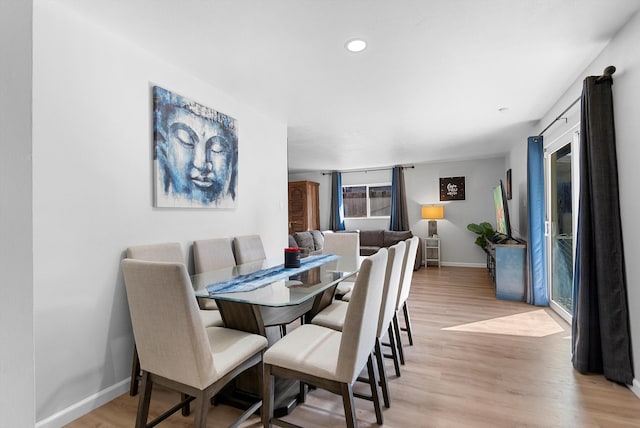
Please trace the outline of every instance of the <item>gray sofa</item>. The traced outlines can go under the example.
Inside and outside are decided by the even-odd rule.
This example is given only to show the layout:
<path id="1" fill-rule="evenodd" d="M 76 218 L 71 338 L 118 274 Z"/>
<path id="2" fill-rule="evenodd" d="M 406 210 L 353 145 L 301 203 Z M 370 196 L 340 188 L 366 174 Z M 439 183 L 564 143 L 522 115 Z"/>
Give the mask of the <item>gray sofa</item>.
<path id="1" fill-rule="evenodd" d="M 360 255 L 367 256 L 376 253 L 381 247 L 389 247 L 401 241 L 411 238 L 413 235 L 411 231 L 392 231 L 380 229 L 376 230 L 360 230 Z M 414 264 L 414 270 L 418 270 L 422 263 L 422 246 L 420 241 L 416 254 L 416 258 Z"/>
<path id="2" fill-rule="evenodd" d="M 297 232 L 289 235 L 288 247 L 296 247 L 300 248 L 301 257 L 305 257 L 309 255 L 317 254 L 321 254 L 324 243 L 323 233 L 318 230 L 309 230 L 311 231 Z"/>
<path id="3" fill-rule="evenodd" d="M 411 238 L 413 235 L 411 231 L 392 231 L 380 229 L 378 230 L 353 230 L 344 232 L 359 232 L 360 238 L 360 256 L 366 256 L 374 254 L 382 247 L 389 247 L 400 241 Z M 289 235 L 288 246 L 300 248 L 302 258 L 303 257 L 314 254 L 321 254 L 324 243 L 324 237 L 321 231 L 315 230 L 301 232 L 297 232 Z M 422 246 L 420 242 L 416 255 L 414 266 L 414 270 L 420 269 L 422 261 Z"/>

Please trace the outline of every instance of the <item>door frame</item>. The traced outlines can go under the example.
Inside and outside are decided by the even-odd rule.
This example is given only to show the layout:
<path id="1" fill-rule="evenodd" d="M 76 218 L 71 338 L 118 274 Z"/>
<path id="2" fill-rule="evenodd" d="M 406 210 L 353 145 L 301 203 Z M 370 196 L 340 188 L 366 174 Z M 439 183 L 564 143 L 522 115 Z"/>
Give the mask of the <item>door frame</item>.
<path id="1" fill-rule="evenodd" d="M 578 122 L 549 143 L 544 146 L 545 184 L 545 236 L 546 248 L 547 280 L 548 292 L 550 297 L 549 302 L 551 309 L 568 322 L 572 323 L 572 314 L 553 301 L 552 290 L 552 277 L 553 273 L 552 264 L 552 253 L 551 248 L 552 244 L 551 227 L 551 194 L 550 189 L 551 175 L 550 160 L 552 154 L 568 144 L 571 144 L 571 168 L 572 190 L 572 230 L 574 234 L 572 241 L 572 256 L 573 254 L 572 272 L 575 267 L 575 257 L 577 240 L 574 238 L 577 231 L 579 196 L 580 174 L 579 166 L 580 149 L 580 123 Z"/>

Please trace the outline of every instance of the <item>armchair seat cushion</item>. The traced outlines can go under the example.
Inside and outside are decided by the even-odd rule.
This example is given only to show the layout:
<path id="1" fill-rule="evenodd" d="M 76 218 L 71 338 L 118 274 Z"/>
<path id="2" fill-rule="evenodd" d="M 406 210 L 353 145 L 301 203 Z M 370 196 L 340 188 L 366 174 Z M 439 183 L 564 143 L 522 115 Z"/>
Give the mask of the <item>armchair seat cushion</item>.
<path id="1" fill-rule="evenodd" d="M 331 329 L 312 324 L 304 324 L 282 338 L 266 351 L 263 357 L 264 363 L 288 369 L 302 372 L 326 379 L 342 382 L 349 382 L 353 379 L 340 379 L 337 374 L 339 349 L 342 333 Z"/>

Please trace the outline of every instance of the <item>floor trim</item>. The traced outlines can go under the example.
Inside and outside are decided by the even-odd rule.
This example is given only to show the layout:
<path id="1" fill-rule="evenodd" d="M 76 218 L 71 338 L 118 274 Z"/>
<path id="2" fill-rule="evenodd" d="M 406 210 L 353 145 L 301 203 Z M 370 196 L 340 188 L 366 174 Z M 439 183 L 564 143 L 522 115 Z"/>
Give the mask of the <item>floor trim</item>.
<path id="1" fill-rule="evenodd" d="M 128 378 L 84 399 L 50 416 L 43 420 L 37 422 L 35 428 L 59 428 L 92 411 L 121 395 L 129 390 L 130 379 Z"/>
<path id="2" fill-rule="evenodd" d="M 636 379 L 634 379 L 633 382 L 633 384 L 629 386 L 629 388 L 639 399 L 640 397 L 640 380 Z"/>
<path id="3" fill-rule="evenodd" d="M 442 266 L 461 267 L 483 268 L 487 269 L 486 268 L 486 263 L 468 263 L 448 262 L 441 262 Z M 430 266 L 428 267 L 432 267 L 434 266 Z"/>

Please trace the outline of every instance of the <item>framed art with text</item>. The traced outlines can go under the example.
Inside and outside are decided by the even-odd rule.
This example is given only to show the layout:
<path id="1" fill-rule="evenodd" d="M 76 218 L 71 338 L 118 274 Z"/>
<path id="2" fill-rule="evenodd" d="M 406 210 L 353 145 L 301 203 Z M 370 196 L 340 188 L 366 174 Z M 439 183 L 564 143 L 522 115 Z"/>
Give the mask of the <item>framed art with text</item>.
<path id="1" fill-rule="evenodd" d="M 440 201 L 465 200 L 465 177 L 464 176 L 460 177 L 452 177 L 440 178 Z"/>
<path id="2" fill-rule="evenodd" d="M 155 199 L 155 207 L 202 208 L 235 208 L 237 203 L 238 155 L 238 123 L 234 118 L 155 85 L 153 91 Z"/>

